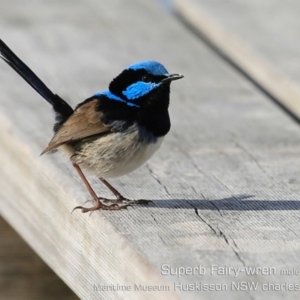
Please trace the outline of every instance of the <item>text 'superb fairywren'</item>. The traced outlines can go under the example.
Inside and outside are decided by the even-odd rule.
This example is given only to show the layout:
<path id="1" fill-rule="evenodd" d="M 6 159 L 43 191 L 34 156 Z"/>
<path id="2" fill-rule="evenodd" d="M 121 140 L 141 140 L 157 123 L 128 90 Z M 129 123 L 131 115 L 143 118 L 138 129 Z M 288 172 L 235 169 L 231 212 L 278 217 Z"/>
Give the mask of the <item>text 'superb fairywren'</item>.
<path id="1" fill-rule="evenodd" d="M 78 105 L 74 110 L 61 98 L 57 95 L 52 93 L 40 79 L 0 40 L 0 56 L 7 63 L 48 102 L 52 105 L 56 116 L 56 121 L 54 127 L 55 134 L 42 154 L 53 151 L 59 148 L 64 150 L 69 154 L 71 162 L 94 200 L 94 206 L 89 208 L 78 206 L 83 212 L 93 211 L 98 209 L 113 210 L 118 210 L 129 205 L 148 203 L 144 200 L 130 200 L 125 198 L 105 180 L 108 178 L 121 176 L 134 170 L 147 161 L 160 146 L 164 137 L 170 129 L 170 121 L 168 112 L 170 88 L 170 82 L 184 77 L 178 74 L 169 74 L 163 65 L 154 61 L 143 61 L 129 66 L 109 84 L 109 89 L 95 94 Z M 113 200 L 98 197 L 84 175 L 82 169 L 98 177 L 117 198 Z"/>

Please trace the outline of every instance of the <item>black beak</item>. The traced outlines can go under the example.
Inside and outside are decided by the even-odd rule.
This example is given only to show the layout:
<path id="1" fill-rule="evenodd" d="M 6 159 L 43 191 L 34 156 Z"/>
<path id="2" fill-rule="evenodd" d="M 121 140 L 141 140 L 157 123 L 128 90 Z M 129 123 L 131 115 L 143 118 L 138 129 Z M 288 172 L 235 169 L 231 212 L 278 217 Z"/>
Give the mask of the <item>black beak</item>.
<path id="1" fill-rule="evenodd" d="M 170 82 L 176 80 L 183 78 L 184 76 L 180 74 L 169 74 L 171 75 L 167 75 L 169 76 L 161 80 L 162 83 Z"/>

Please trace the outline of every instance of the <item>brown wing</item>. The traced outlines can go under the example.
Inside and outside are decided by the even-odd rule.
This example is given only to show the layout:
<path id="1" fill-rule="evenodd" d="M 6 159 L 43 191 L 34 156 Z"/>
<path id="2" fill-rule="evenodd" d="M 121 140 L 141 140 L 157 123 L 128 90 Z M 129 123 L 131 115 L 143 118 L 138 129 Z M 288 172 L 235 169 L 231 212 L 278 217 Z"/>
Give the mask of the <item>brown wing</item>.
<path id="1" fill-rule="evenodd" d="M 42 153 L 43 154 L 50 151 L 55 149 L 65 143 L 81 139 L 83 138 L 110 131 L 101 121 L 102 112 L 96 111 L 97 98 L 81 106 L 80 105 L 62 126 L 61 126 L 52 139 L 47 147 Z"/>

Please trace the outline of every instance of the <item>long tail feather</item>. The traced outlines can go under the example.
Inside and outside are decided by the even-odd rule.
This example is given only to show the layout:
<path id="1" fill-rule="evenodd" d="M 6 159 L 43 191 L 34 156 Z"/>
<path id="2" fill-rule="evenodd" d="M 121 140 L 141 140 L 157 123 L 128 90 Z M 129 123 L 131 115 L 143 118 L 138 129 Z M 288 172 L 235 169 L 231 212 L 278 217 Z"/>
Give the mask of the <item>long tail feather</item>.
<path id="1" fill-rule="evenodd" d="M 0 57 L 20 75 L 26 82 L 42 96 L 45 100 L 51 104 L 55 112 L 56 116 L 56 122 L 54 126 L 55 133 L 58 129 L 73 112 L 73 110 L 69 104 L 60 97 L 52 92 L 35 74 L 26 64 L 22 62 L 4 42 L 0 39 Z"/>

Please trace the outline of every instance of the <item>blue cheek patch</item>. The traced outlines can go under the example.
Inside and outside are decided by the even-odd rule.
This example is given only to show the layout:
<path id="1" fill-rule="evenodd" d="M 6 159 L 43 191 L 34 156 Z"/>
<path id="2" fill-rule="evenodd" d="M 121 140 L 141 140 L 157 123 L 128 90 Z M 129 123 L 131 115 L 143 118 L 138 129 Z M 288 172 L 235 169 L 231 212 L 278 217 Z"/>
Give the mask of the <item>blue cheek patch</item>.
<path id="1" fill-rule="evenodd" d="M 125 91 L 122 92 L 124 96 L 126 96 L 128 100 L 134 100 L 138 98 L 142 97 L 152 91 L 159 86 L 160 86 L 160 83 L 150 83 L 152 82 L 147 83 L 145 82 L 139 81 L 127 87 Z"/>
<path id="2" fill-rule="evenodd" d="M 117 96 L 113 94 L 108 90 L 106 91 L 98 92 L 93 95 L 96 96 L 102 96 L 102 95 L 107 97 L 110 100 L 122 102 L 129 106 L 136 107 L 140 107 L 140 106 L 130 102 L 128 102 Z"/>

